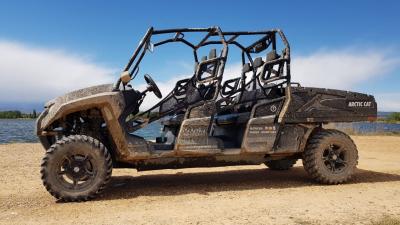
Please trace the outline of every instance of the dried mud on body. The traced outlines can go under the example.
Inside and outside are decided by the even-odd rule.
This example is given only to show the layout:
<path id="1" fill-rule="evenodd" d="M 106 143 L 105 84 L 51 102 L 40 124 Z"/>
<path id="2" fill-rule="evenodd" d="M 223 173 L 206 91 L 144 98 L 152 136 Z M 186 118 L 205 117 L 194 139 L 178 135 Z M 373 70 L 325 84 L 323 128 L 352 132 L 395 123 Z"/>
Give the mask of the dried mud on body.
<path id="1" fill-rule="evenodd" d="M 54 198 L 47 193 L 41 183 L 39 172 L 39 167 L 44 151 L 39 144 L 10 144 L 0 145 L 0 224 L 53 224 L 57 223 L 68 224 L 370 224 L 384 217 L 399 219 L 400 211 L 400 136 L 353 136 L 359 150 L 359 163 L 357 172 L 349 184 L 328 186 L 318 184 L 309 178 L 301 166 L 301 159 L 290 171 L 272 171 L 262 166 L 243 166 L 233 167 L 169 170 L 139 172 L 129 169 L 114 169 L 110 187 L 98 198 L 92 201 L 80 203 L 66 203 L 56 202 Z"/>

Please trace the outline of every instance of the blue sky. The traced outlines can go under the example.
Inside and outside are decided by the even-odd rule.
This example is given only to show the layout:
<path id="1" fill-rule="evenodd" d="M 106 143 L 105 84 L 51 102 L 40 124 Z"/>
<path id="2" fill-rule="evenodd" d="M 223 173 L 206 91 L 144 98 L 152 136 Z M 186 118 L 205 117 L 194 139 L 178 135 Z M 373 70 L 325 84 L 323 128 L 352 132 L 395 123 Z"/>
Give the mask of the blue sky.
<path id="1" fill-rule="evenodd" d="M 400 5 L 399 1 L 232 1 L 144 1 L 140 3 L 132 1 L 68 1 L 0 1 L 0 51 L 0 61 L 0 78 L 2 78 L 0 94 L 7 94 L 18 97 L 0 98 L 0 108 L 21 107 L 35 107 L 63 92 L 70 88 L 93 84 L 103 81 L 115 81 L 143 34 L 150 25 L 156 28 L 193 27 L 205 27 L 218 25 L 224 30 L 257 30 L 273 28 L 280 28 L 284 30 L 291 44 L 293 60 L 299 74 L 299 79 L 307 84 L 337 88 L 350 89 L 374 94 L 382 102 L 380 110 L 400 110 L 400 42 L 399 15 Z M 174 76 L 185 74 L 191 59 L 180 59 L 184 54 L 180 50 L 165 52 L 156 61 L 167 67 L 158 70 L 154 77 L 166 84 L 173 81 Z M 30 84 L 22 91 L 4 86 L 13 79 Z M 73 72 L 86 74 L 83 81 L 76 81 L 79 77 L 74 77 Z M 46 62 L 53 71 L 52 75 L 45 76 Z M 321 77 L 329 75 L 330 79 L 310 80 L 321 73 Z M 183 68 L 171 64 L 171 59 L 176 59 Z M 42 60 L 35 61 L 34 55 L 38 53 Z M 296 71 L 293 67 L 292 75 L 296 81 Z M 52 82 L 64 82 L 60 84 L 50 87 Z M 39 82 L 39 79 L 48 79 L 52 81 Z M 14 63 L 8 53 L 15 56 Z M 45 59 L 57 60 L 60 64 Z M 178 74 L 172 74 L 175 68 Z M 38 68 L 42 63 L 44 68 Z M 354 72 L 355 78 L 350 77 Z M 325 80 L 331 82 L 326 85 Z M 319 60 L 314 64 L 315 59 Z"/>

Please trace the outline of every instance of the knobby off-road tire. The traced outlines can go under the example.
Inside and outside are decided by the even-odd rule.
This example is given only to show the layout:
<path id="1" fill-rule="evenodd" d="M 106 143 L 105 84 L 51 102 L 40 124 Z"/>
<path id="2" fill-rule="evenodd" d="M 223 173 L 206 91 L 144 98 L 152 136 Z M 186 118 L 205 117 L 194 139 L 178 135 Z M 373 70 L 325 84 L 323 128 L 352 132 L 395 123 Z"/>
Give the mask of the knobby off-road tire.
<path id="1" fill-rule="evenodd" d="M 265 164 L 269 169 L 274 170 L 288 170 L 296 164 L 297 159 L 281 159 L 279 160 L 273 160 L 265 162 Z"/>
<path id="2" fill-rule="evenodd" d="M 337 130 L 321 130 L 314 134 L 309 140 L 303 154 L 303 164 L 304 168 L 309 175 L 320 183 L 327 184 L 338 184 L 343 183 L 349 180 L 355 171 L 358 161 L 358 152 L 356 146 L 351 138 L 346 134 Z"/>
<path id="3" fill-rule="evenodd" d="M 98 140 L 88 136 L 82 135 L 74 135 L 63 138 L 59 140 L 48 149 L 42 161 L 41 168 L 41 178 L 47 191 L 56 198 L 65 201 L 85 201 L 93 198 L 101 192 L 106 186 L 111 178 L 112 170 L 112 160 L 110 154 L 104 145 Z"/>

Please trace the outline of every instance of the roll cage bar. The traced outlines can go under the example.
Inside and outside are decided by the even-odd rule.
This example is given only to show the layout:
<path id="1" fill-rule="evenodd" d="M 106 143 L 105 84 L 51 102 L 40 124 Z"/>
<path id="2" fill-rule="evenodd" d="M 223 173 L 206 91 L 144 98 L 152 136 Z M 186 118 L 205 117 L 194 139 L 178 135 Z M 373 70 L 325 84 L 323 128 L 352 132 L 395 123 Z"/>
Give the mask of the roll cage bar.
<path id="1" fill-rule="evenodd" d="M 188 46 L 193 49 L 194 59 L 197 64 L 199 62 L 197 52 L 198 49 L 204 46 L 214 44 L 223 44 L 223 50 L 227 55 L 228 45 L 234 45 L 242 50 L 242 64 L 245 64 L 245 55 L 246 55 L 251 65 L 254 63 L 250 53 L 257 53 L 257 48 L 264 47 L 259 45 L 265 41 L 267 41 L 267 45 L 264 49 L 268 48 L 271 43 L 272 45 L 272 49 L 276 51 L 276 34 L 279 35 L 285 48 L 285 57 L 283 60 L 287 62 L 287 66 L 286 71 L 287 71 L 286 78 L 289 83 L 291 78 L 290 71 L 290 46 L 283 32 L 279 29 L 275 29 L 263 31 L 238 31 L 224 32 L 217 26 L 207 28 L 190 28 L 170 29 L 156 30 L 151 26 L 141 40 L 138 45 L 123 71 L 129 71 L 131 79 L 135 78 L 139 65 L 145 54 L 147 49 L 151 43 L 150 41 L 152 36 L 164 34 L 174 34 L 173 38 L 171 38 L 155 43 L 154 47 L 173 42 L 180 42 Z M 253 35 L 266 35 L 250 45 L 246 47 L 235 40 L 241 36 L 250 36 Z M 196 45 L 184 39 L 185 33 L 194 33 L 192 32 L 201 33 L 206 33 L 203 39 Z M 220 40 L 218 41 L 208 41 L 208 39 L 213 36 L 219 36 Z M 118 89 L 121 83 L 121 79 L 119 78 L 114 87 Z M 255 76 L 255 70 L 254 72 L 253 79 Z M 229 37 L 229 39 L 225 38 Z"/>
<path id="2" fill-rule="evenodd" d="M 223 46 L 220 57 L 226 61 L 228 53 L 228 46 L 233 45 L 242 50 L 241 58 L 243 67 L 246 62 L 247 57 L 253 74 L 252 79 L 246 84 L 246 75 L 242 72 L 241 79 L 241 88 L 231 93 L 229 97 L 231 97 L 236 93 L 243 92 L 247 85 L 253 84 L 253 89 L 256 89 L 257 81 L 259 86 L 263 86 L 258 78 L 263 74 L 256 74 L 258 67 L 254 66 L 254 61 L 250 53 L 260 53 L 272 46 L 272 50 L 276 52 L 276 34 L 278 34 L 284 46 L 284 57 L 268 61 L 263 65 L 281 63 L 286 65 L 286 76 L 278 78 L 285 79 L 285 83 L 290 83 L 290 49 L 289 44 L 283 32 L 278 29 L 263 31 L 247 31 L 223 32 L 219 27 L 201 28 L 187 28 L 175 29 L 155 30 L 151 26 L 144 36 L 124 69 L 124 72 L 129 71 L 130 79 L 134 79 L 138 71 L 140 63 L 151 45 L 151 37 L 164 34 L 173 34 L 173 37 L 154 43 L 153 47 L 160 46 L 169 43 L 180 42 L 191 48 L 193 52 L 195 63 L 199 63 L 198 53 L 197 50 L 203 46 L 219 44 Z M 125 124 L 134 121 L 137 125 L 132 126 L 128 125 L 128 130 L 133 131 L 164 116 L 186 107 L 179 102 L 177 107 L 166 111 L 160 112 L 155 117 L 151 116 L 152 112 L 159 107 L 163 107 L 163 104 L 172 98 L 179 100 L 175 96 L 174 89 L 165 98 L 148 110 L 130 118 Z M 247 47 L 237 41 L 240 36 L 250 36 L 253 35 L 264 35 Z M 205 36 L 196 44 L 185 39 L 186 33 L 205 33 Z M 218 82 L 217 96 L 219 92 L 224 71 L 224 65 L 219 69 L 217 78 Z M 119 89 L 121 82 L 120 78 L 115 85 L 115 89 Z M 219 40 L 208 40 L 213 37 L 219 36 Z M 143 117 L 149 118 L 141 121 L 134 118 L 143 118 Z M 196 79 L 194 76 L 188 80 Z M 144 100 L 142 98 L 140 102 Z"/>

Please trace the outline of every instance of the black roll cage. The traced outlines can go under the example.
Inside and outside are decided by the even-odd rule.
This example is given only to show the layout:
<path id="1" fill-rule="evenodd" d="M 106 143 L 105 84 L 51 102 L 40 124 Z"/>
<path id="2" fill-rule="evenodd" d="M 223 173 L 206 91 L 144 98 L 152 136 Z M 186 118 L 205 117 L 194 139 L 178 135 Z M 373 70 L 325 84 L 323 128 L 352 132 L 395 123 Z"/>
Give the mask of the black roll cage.
<path id="1" fill-rule="evenodd" d="M 276 51 L 276 34 L 279 35 L 284 46 L 284 57 L 270 61 L 264 65 L 276 63 L 285 63 L 286 67 L 286 76 L 279 78 L 287 81 L 284 83 L 290 83 L 290 46 L 283 32 L 278 29 L 263 31 L 247 31 L 223 32 L 219 27 L 201 28 L 188 28 L 174 29 L 156 30 L 152 27 L 150 27 L 140 42 L 123 71 L 128 71 L 132 80 L 137 74 L 140 63 L 149 48 L 163 45 L 169 43 L 180 42 L 192 48 L 194 57 L 195 63 L 199 63 L 197 51 L 201 47 L 209 45 L 219 44 L 223 46 L 220 58 L 226 61 L 228 53 L 228 46 L 233 45 L 242 50 L 241 59 L 242 57 L 242 67 L 246 62 L 247 57 L 253 74 L 252 79 L 246 84 L 246 75 L 242 72 L 241 81 L 242 83 L 239 92 L 243 92 L 247 85 L 252 84 L 254 90 L 256 87 L 256 81 L 260 85 L 260 79 L 257 79 L 260 74 L 257 75 L 257 68 L 253 66 L 254 62 L 250 53 L 258 53 L 264 51 L 272 44 L 272 50 Z M 132 132 L 158 119 L 163 116 L 174 112 L 175 110 L 167 111 L 154 117 L 150 116 L 152 111 L 160 106 L 166 101 L 168 97 L 166 97 L 151 108 L 132 117 L 126 121 L 126 124 L 134 120 L 138 125 L 127 125 L 128 130 Z M 250 36 L 253 35 L 265 35 L 247 47 L 236 41 L 239 36 Z M 185 39 L 185 33 L 194 33 L 207 33 L 198 44 L 194 44 Z M 163 34 L 174 34 L 173 37 L 155 43 L 151 47 L 151 37 Z M 224 65 L 218 72 L 217 78 L 221 83 L 224 71 Z M 267 43 L 261 51 L 257 50 L 259 43 Z M 118 79 L 114 89 L 118 90 L 121 84 L 121 79 Z M 220 40 L 210 40 L 208 38 L 218 36 Z M 217 91 L 217 96 L 221 87 L 219 83 Z M 138 120 L 135 118 L 142 118 L 145 117 L 149 119 Z M 168 96 L 176 98 L 172 95 L 174 90 Z M 140 101 L 143 101 L 144 95 Z M 183 104 L 180 108 L 184 108 Z"/>
<path id="2" fill-rule="evenodd" d="M 269 44 L 272 44 L 272 49 L 276 51 L 276 34 L 279 35 L 285 48 L 285 57 L 283 60 L 287 62 L 286 67 L 287 74 L 286 78 L 289 84 L 291 79 L 290 70 L 290 46 L 282 30 L 279 29 L 275 29 L 263 31 L 238 31 L 224 32 L 217 26 L 207 28 L 188 28 L 172 29 L 156 30 L 151 26 L 141 40 L 138 45 L 123 71 L 130 71 L 131 79 L 134 79 L 136 75 L 141 61 L 145 55 L 148 48 L 151 43 L 150 41 L 152 36 L 163 34 L 174 34 L 173 38 L 171 38 L 155 43 L 154 47 L 160 46 L 164 44 L 175 42 L 180 42 L 192 48 L 195 62 L 199 63 L 197 52 L 198 49 L 204 46 L 214 44 L 223 44 L 223 50 L 226 54 L 221 57 L 227 57 L 228 45 L 234 45 L 242 50 L 242 65 L 245 65 L 245 54 L 247 57 L 252 67 L 253 65 L 253 60 L 250 54 L 257 46 L 262 41 L 269 40 Z M 247 36 L 250 35 L 266 35 L 250 45 L 246 47 L 236 41 L 237 38 L 241 36 Z M 202 33 L 206 33 L 203 39 L 196 45 L 188 41 L 184 38 L 185 34 L 183 33 L 194 33 L 192 32 Z M 213 36 L 220 36 L 220 41 L 208 41 L 208 39 Z M 121 82 L 120 77 L 115 85 L 116 90 L 120 86 Z M 253 71 L 253 80 L 256 75 L 256 71 Z M 231 36 L 227 41 L 226 36 Z"/>

